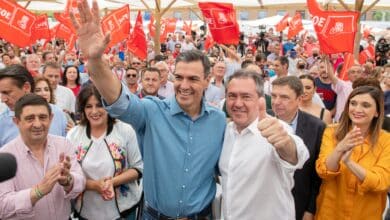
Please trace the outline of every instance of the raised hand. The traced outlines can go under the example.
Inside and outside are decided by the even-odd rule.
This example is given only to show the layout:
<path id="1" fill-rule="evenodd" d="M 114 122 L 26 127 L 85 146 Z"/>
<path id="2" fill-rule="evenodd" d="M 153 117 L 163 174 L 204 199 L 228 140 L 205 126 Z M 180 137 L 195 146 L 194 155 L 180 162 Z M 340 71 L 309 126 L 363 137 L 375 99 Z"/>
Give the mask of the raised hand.
<path id="1" fill-rule="evenodd" d="M 260 113 L 260 119 L 261 119 L 258 124 L 258 128 L 263 137 L 264 137 L 277 149 L 282 148 L 289 144 L 292 142 L 291 138 L 283 127 L 283 125 L 279 122 L 277 118 L 271 117 Z"/>
<path id="2" fill-rule="evenodd" d="M 59 159 L 60 175 L 58 179 L 59 184 L 64 186 L 68 186 L 70 184 L 69 181 L 70 170 L 71 166 L 70 157 L 65 155 L 64 153 L 61 153 Z"/>
<path id="3" fill-rule="evenodd" d="M 87 0 L 81 0 L 78 4 L 78 8 L 80 15 L 80 21 L 77 21 L 74 14 L 71 11 L 70 15 L 73 25 L 76 30 L 78 38 L 80 48 L 83 54 L 89 59 L 101 59 L 102 56 L 109 42 L 110 38 L 109 32 L 104 36 L 100 24 L 100 18 L 98 5 L 96 0 L 93 1 L 91 10 L 89 6 Z"/>
<path id="4" fill-rule="evenodd" d="M 287 132 L 280 121 L 276 118 L 268 116 L 265 111 L 260 109 L 259 116 L 258 128 L 262 136 L 266 138 L 270 144 L 272 144 L 281 158 L 286 161 L 290 163 L 295 165 L 298 161 L 296 146 L 295 142 L 291 136 Z"/>
<path id="5" fill-rule="evenodd" d="M 343 154 L 346 152 L 351 150 L 355 147 L 364 143 L 364 139 L 360 130 L 361 129 L 355 126 L 351 131 L 349 131 L 342 141 L 339 142 L 336 147 L 336 150 L 343 153 Z"/>

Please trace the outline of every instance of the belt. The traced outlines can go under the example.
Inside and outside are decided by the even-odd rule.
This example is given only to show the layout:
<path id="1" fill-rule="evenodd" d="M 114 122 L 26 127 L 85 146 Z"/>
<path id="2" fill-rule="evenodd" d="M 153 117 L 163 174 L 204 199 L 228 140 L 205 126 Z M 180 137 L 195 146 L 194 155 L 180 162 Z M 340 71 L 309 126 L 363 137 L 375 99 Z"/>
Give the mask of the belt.
<path id="1" fill-rule="evenodd" d="M 198 213 L 187 216 L 177 217 L 170 217 L 165 215 L 149 206 L 149 205 L 145 203 L 144 206 L 144 212 L 148 213 L 149 214 L 154 218 L 158 220 L 208 220 L 212 210 L 211 204 L 207 205 L 203 210 Z"/>

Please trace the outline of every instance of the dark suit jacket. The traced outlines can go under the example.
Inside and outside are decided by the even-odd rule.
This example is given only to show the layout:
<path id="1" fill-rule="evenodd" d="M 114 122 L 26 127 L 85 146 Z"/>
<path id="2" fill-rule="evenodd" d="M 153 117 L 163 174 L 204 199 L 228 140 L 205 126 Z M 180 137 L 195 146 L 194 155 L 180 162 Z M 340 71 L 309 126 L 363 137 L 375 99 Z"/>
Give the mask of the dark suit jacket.
<path id="1" fill-rule="evenodd" d="M 323 133 L 326 125 L 323 121 L 316 117 L 299 110 L 296 131 L 296 135 L 300 137 L 308 148 L 311 157 L 307 160 L 302 169 L 296 171 L 294 175 L 295 184 L 292 193 L 293 193 L 296 210 L 296 219 L 302 220 L 303 215 L 305 211 L 307 211 L 314 214 L 316 209 L 316 198 L 318 194 L 321 181 L 317 174 L 315 170 L 315 162 L 319 155 L 322 138 Z"/>

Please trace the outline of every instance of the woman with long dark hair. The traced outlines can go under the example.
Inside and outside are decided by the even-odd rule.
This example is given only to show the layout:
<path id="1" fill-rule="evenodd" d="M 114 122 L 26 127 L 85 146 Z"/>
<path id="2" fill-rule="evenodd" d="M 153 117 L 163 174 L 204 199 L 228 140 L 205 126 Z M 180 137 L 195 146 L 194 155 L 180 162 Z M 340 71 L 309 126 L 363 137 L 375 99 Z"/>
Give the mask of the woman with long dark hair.
<path id="1" fill-rule="evenodd" d="M 137 205 L 140 200 L 142 191 L 138 183 L 138 179 L 142 177 L 143 166 L 135 132 L 133 128 L 129 125 L 111 118 L 101 104 L 101 96 L 92 84 L 82 88 L 78 97 L 78 110 L 81 115 L 81 120 L 79 125 L 70 130 L 67 137 L 77 148 L 77 158 L 87 178 L 86 189 L 79 197 L 76 203 L 76 210 L 81 219 L 117 219 L 122 218 L 130 220 L 135 220 Z"/>
<path id="2" fill-rule="evenodd" d="M 70 65 L 65 67 L 62 79 L 63 86 L 67 87 L 67 88 L 71 89 L 75 96 L 76 97 L 78 96 L 80 89 L 81 85 L 80 84 L 80 73 L 78 68 L 76 67 L 78 66 Z"/>
<path id="3" fill-rule="evenodd" d="M 390 134 L 381 129 L 384 117 L 383 96 L 383 92 L 378 88 L 371 86 L 362 86 L 354 89 L 349 96 L 339 123 L 326 129 L 323 136 L 322 144 L 318 160 L 316 162 L 316 168 L 317 172 L 322 179 L 322 183 L 317 201 L 316 219 L 320 220 L 323 219 L 382 219 L 382 215 L 386 205 L 386 200 L 387 190 L 390 186 Z"/>

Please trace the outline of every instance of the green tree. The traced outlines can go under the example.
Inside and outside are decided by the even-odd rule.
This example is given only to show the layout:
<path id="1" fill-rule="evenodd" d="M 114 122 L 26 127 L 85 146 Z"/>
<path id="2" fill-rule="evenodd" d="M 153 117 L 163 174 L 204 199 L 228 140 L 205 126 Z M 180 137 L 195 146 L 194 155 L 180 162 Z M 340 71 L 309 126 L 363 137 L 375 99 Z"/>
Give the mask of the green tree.
<path id="1" fill-rule="evenodd" d="M 380 11 L 375 11 L 373 14 L 373 20 L 376 21 L 382 21 L 383 15 L 384 14 Z"/>
<path id="2" fill-rule="evenodd" d="M 385 21 L 390 21 L 390 11 L 387 11 L 385 14 Z"/>

